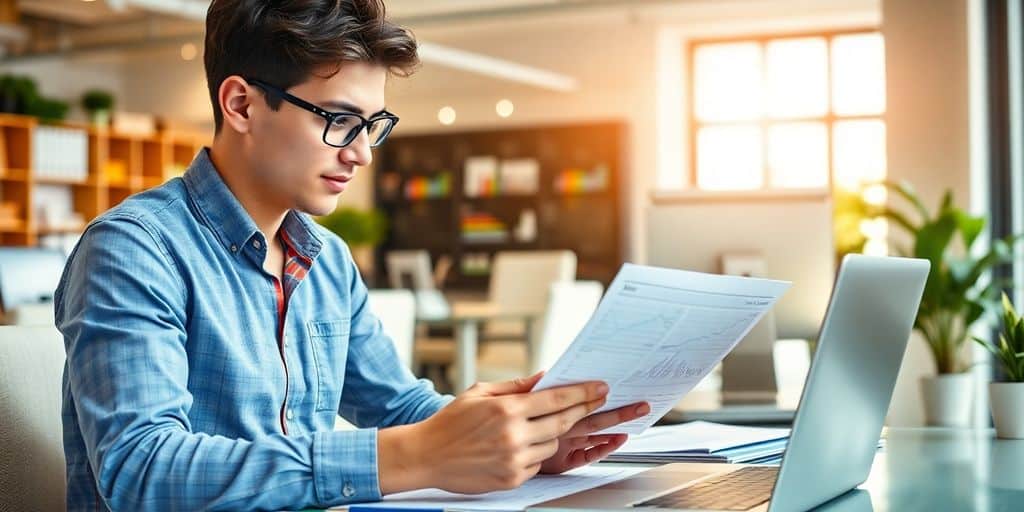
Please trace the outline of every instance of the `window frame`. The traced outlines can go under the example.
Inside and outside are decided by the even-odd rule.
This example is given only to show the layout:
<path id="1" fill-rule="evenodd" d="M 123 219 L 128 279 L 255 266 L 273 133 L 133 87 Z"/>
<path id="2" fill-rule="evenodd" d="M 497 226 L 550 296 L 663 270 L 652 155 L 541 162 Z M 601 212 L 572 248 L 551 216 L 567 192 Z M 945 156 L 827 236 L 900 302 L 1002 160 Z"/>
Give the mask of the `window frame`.
<path id="1" fill-rule="evenodd" d="M 865 26 L 822 31 L 806 31 L 694 39 L 685 42 L 686 76 L 684 83 L 684 103 L 687 109 L 687 140 L 689 167 L 684 183 L 690 189 L 705 192 L 723 192 L 728 193 L 757 191 L 761 192 L 803 190 L 808 189 L 796 187 L 777 187 L 771 185 L 771 172 L 768 159 L 769 128 L 774 125 L 806 122 L 825 123 L 826 131 L 828 172 L 826 190 L 833 191 L 835 170 L 834 153 L 834 126 L 838 121 L 879 120 L 886 124 L 885 115 L 887 108 L 878 114 L 855 115 L 836 115 L 833 111 L 832 92 L 832 72 L 833 52 L 832 43 L 836 37 L 853 35 L 876 34 L 883 35 L 880 27 Z M 823 37 L 826 41 L 826 85 L 828 93 L 828 109 L 823 117 L 798 117 L 782 119 L 771 119 L 765 116 L 753 121 L 721 121 L 705 122 L 697 119 L 696 85 L 697 81 L 695 56 L 698 47 L 714 44 L 743 43 L 756 43 L 760 47 L 763 57 L 768 43 L 781 40 Z M 762 187 L 749 189 L 721 190 L 702 189 L 698 183 L 698 162 L 699 158 L 698 137 L 699 129 L 708 126 L 758 126 L 761 131 L 761 139 L 764 150 L 762 157 Z M 767 78 L 767 67 L 762 65 L 762 77 Z"/>

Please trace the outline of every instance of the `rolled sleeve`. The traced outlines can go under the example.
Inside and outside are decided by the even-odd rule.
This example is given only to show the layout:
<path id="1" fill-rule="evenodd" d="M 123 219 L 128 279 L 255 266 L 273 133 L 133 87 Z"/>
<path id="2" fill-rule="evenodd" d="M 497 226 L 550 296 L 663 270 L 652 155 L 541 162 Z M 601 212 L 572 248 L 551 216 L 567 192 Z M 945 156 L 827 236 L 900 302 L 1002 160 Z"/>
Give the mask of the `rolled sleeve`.
<path id="1" fill-rule="evenodd" d="M 314 435 L 313 454 L 313 467 L 316 497 L 319 502 L 332 504 L 377 501 L 381 498 L 378 476 L 377 451 L 377 428 L 343 432 L 323 432 Z"/>

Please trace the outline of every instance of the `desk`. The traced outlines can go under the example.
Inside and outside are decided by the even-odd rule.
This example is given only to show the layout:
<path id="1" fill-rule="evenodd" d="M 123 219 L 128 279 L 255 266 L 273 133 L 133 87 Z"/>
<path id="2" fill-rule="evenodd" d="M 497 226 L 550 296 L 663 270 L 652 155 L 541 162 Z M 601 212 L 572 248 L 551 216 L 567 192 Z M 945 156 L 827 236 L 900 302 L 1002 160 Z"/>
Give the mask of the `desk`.
<path id="1" fill-rule="evenodd" d="M 816 510 L 836 512 L 941 511 L 966 511 L 989 512 L 1024 510 L 1024 440 L 995 440 L 993 430 L 921 428 L 891 428 L 885 433 L 886 447 L 876 455 L 869 477 L 860 488 L 860 496 L 848 496 L 843 501 L 836 500 Z"/>
<path id="2" fill-rule="evenodd" d="M 454 384 L 456 393 L 463 391 L 476 382 L 476 365 L 479 336 L 479 323 L 491 320 L 521 320 L 525 322 L 525 333 L 527 337 L 526 343 L 529 347 L 532 323 L 538 315 L 533 313 L 518 313 L 503 311 L 493 302 L 474 302 L 456 302 L 452 304 L 450 318 L 440 321 L 454 324 L 456 341 L 456 362 L 457 378 Z"/>

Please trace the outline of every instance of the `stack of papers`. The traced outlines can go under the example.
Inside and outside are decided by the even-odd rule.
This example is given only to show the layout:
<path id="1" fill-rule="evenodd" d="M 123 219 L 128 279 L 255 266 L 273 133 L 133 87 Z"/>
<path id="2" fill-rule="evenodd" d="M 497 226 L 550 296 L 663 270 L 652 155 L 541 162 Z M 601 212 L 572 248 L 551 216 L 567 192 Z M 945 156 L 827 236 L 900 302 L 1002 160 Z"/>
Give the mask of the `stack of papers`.
<path id="1" fill-rule="evenodd" d="M 785 450 L 790 432 L 789 428 L 761 428 L 732 426 L 700 421 L 685 424 L 653 427 L 641 434 L 634 435 L 618 450 L 610 455 L 606 460 L 614 462 L 663 463 L 680 462 L 743 463 L 749 464 L 777 462 Z"/>

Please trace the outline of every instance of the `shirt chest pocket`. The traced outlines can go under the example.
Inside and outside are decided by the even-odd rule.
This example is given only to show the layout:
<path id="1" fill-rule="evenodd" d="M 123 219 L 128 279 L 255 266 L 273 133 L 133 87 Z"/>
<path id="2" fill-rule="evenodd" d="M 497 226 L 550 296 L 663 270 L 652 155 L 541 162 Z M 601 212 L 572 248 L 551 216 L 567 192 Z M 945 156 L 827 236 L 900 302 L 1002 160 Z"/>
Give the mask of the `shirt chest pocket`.
<path id="1" fill-rule="evenodd" d="M 325 321 L 311 321 L 307 323 L 316 368 L 315 407 L 316 412 L 327 411 L 337 412 L 340 402 L 348 351 L 348 346 L 350 327 L 349 318 Z"/>

